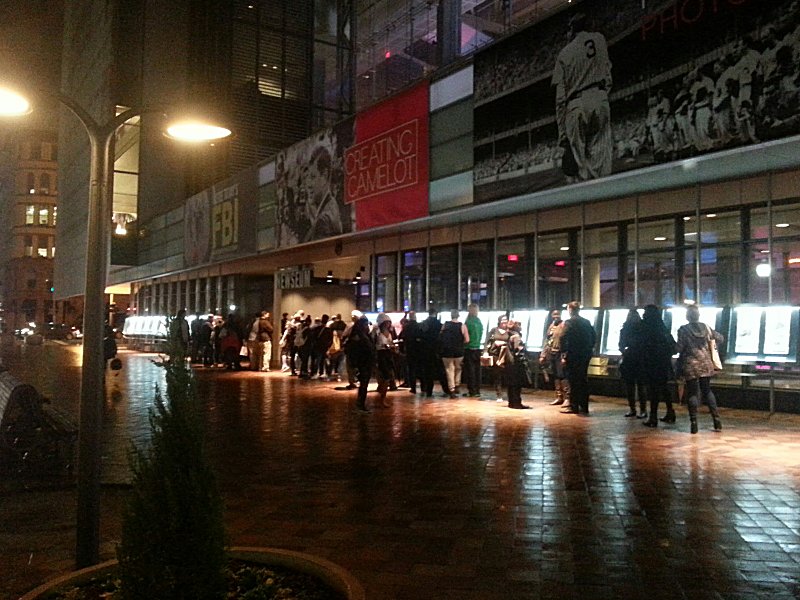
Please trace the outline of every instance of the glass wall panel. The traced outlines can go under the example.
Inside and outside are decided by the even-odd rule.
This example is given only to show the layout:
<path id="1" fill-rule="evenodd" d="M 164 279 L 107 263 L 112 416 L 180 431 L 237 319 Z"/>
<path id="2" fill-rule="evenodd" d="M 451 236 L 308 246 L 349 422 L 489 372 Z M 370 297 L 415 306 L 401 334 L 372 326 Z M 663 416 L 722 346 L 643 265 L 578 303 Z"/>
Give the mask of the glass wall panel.
<path id="1" fill-rule="evenodd" d="M 745 301 L 742 294 L 741 283 L 742 279 L 741 272 L 741 245 L 721 245 L 719 246 L 705 246 L 701 249 L 700 258 L 700 294 L 699 299 L 694 298 L 694 293 L 685 297 L 691 300 L 699 300 L 700 304 L 709 305 L 716 305 L 738 303 Z M 696 266 L 694 250 L 687 250 L 686 257 L 686 287 L 691 289 L 693 280 L 696 275 Z"/>
<path id="2" fill-rule="evenodd" d="M 623 283 L 619 277 L 618 256 L 607 256 L 605 257 L 587 258 L 584 267 L 585 295 L 584 302 L 585 306 L 594 306 L 613 307 L 619 305 L 619 298 L 621 294 L 620 287 Z"/>
<path id="3" fill-rule="evenodd" d="M 481 310 L 491 308 L 492 296 L 492 284 L 494 267 L 493 260 L 494 254 L 492 241 L 484 241 L 462 245 L 461 299 L 467 303 L 476 303 Z"/>
<path id="4" fill-rule="evenodd" d="M 572 266 L 570 255 L 569 236 L 567 232 L 539 236 L 538 245 L 539 305 L 547 307 L 560 306 L 572 300 L 570 281 Z"/>
<path id="5" fill-rule="evenodd" d="M 639 234 L 638 238 L 639 250 L 661 250 L 675 245 L 675 232 L 674 223 L 671 219 L 658 221 L 639 222 Z M 636 243 L 636 224 L 634 222 L 627 227 L 628 231 L 629 249 L 633 250 Z"/>
<path id="6" fill-rule="evenodd" d="M 430 290 L 429 297 L 434 306 L 442 310 L 459 308 L 457 293 L 458 293 L 458 246 L 443 246 L 430 248 L 429 275 Z"/>
<path id="7" fill-rule="evenodd" d="M 672 305 L 676 303 L 677 297 L 675 288 L 676 272 L 675 255 L 673 251 L 668 252 L 648 253 L 639 254 L 639 298 L 637 304 L 644 305 L 652 303 L 660 306 L 667 305 Z"/>
<path id="8" fill-rule="evenodd" d="M 380 311 L 393 311 L 397 310 L 397 255 L 393 254 L 377 255 L 376 260 L 375 310 Z"/>
<path id="9" fill-rule="evenodd" d="M 773 303 L 800 304 L 800 239 L 781 239 L 773 244 L 772 261 L 772 280 L 773 292 L 772 299 Z"/>
<path id="10" fill-rule="evenodd" d="M 592 255 L 617 253 L 619 245 L 618 234 L 618 226 L 589 229 L 584 230 L 584 251 L 586 255 Z"/>
<path id="11" fill-rule="evenodd" d="M 497 307 L 513 310 L 531 308 L 535 306 L 535 300 L 532 296 L 531 275 L 533 271 L 532 257 L 529 256 L 526 250 L 526 238 L 516 238 L 499 240 L 497 246 L 497 263 L 498 267 L 497 294 Z"/>
<path id="12" fill-rule="evenodd" d="M 418 312 L 427 312 L 425 278 L 426 254 L 426 250 L 414 250 L 402 252 L 402 293 L 403 311 L 414 310 Z"/>
<path id="13" fill-rule="evenodd" d="M 793 204 L 773 206 L 772 222 L 773 226 L 772 232 L 773 238 L 796 236 L 800 233 L 800 203 Z"/>
<path id="14" fill-rule="evenodd" d="M 736 212 L 716 213 L 709 213 L 701 215 L 701 240 L 703 244 L 711 244 L 727 242 L 740 241 L 742 237 L 741 226 L 741 212 L 737 210 Z M 685 231 L 688 238 L 690 233 L 697 231 L 695 216 L 686 222 Z"/>

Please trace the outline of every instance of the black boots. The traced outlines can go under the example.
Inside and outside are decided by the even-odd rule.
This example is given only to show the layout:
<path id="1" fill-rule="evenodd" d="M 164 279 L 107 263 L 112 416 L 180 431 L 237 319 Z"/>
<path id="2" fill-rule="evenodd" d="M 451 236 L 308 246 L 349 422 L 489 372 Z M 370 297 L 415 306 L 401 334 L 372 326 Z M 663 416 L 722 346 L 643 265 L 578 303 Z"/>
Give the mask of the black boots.
<path id="1" fill-rule="evenodd" d="M 673 409 L 669 408 L 667 412 L 664 417 L 663 417 L 659 420 L 665 423 L 672 424 L 676 423 L 676 417 L 675 413 Z"/>
<path id="2" fill-rule="evenodd" d="M 718 415 L 713 415 L 715 416 L 712 416 L 714 428 L 715 433 L 716 432 L 720 432 L 722 429 L 722 425 Z"/>
<path id="3" fill-rule="evenodd" d="M 690 433 L 695 435 L 698 431 L 697 420 L 696 415 L 690 415 Z"/>

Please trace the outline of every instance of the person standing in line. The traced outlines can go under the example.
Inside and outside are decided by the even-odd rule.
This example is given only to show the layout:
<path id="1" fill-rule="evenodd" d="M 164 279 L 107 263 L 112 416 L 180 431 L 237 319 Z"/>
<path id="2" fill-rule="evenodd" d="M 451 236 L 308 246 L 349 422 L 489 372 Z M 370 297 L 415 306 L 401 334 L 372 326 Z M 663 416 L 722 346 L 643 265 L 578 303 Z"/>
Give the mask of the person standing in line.
<path id="1" fill-rule="evenodd" d="M 274 330 L 270 313 L 266 311 L 262 311 L 259 317 L 258 338 L 260 345 L 259 349 L 260 353 L 259 361 L 260 363 L 260 370 L 263 372 L 269 372 L 272 353 L 272 338 Z"/>
<path id="2" fill-rule="evenodd" d="M 593 353 L 596 340 L 596 336 L 594 328 L 588 320 L 580 316 L 580 302 L 573 301 L 568 304 L 569 319 L 565 322 L 564 331 L 561 338 L 561 358 L 570 387 L 570 405 L 560 412 L 567 414 L 588 414 L 589 393 L 588 380 L 588 367 Z"/>
<path id="3" fill-rule="evenodd" d="M 698 400 L 701 396 L 703 404 L 707 404 L 713 421 L 714 431 L 721 431 L 722 427 L 715 396 L 710 386 L 710 378 L 716 373 L 709 346 L 711 339 L 715 341 L 718 346 L 724 342 L 724 336 L 703 323 L 699 322 L 700 314 L 697 305 L 692 305 L 687 308 L 686 315 L 688 323 L 680 327 L 678 331 L 677 349 L 679 354 L 678 363 L 678 376 L 685 378 L 685 392 L 690 418 L 690 430 L 693 435 L 698 432 L 697 417 Z"/>
<path id="4" fill-rule="evenodd" d="M 328 327 L 329 317 L 327 314 L 323 314 L 320 319 L 320 323 L 321 327 L 315 331 L 311 338 L 312 345 L 311 354 L 311 378 L 323 378 L 326 373 L 326 361 L 328 350 L 333 342 L 333 331 Z M 314 327 L 316 328 L 316 322 Z"/>
<path id="5" fill-rule="evenodd" d="M 186 357 L 189 349 L 190 334 L 189 333 L 189 325 L 186 319 L 186 309 L 180 308 L 176 314 L 170 325 L 170 337 L 175 349 L 181 351 L 183 356 Z"/>
<path id="6" fill-rule="evenodd" d="M 407 381 L 410 393 L 417 394 L 417 380 L 420 379 L 420 391 L 424 392 L 423 379 L 423 371 L 421 359 L 422 354 L 421 345 L 421 330 L 420 325 L 417 321 L 415 311 L 409 311 L 406 316 L 400 335 L 404 352 L 405 352 L 407 369 Z"/>
<path id="7" fill-rule="evenodd" d="M 211 367 L 214 363 L 214 349 L 212 343 L 212 334 L 214 327 L 214 315 L 209 315 L 202 322 L 197 335 L 198 339 L 197 341 L 200 360 L 204 367 Z"/>
<path id="8" fill-rule="evenodd" d="M 668 381 L 675 378 L 672 366 L 672 357 L 676 349 L 675 341 L 662 319 L 660 309 L 655 305 L 646 305 L 637 339 L 634 345 L 640 359 L 638 363 L 639 371 L 638 379 L 646 384 L 650 410 L 649 418 L 643 425 L 654 428 L 658 425 L 658 408 L 661 398 L 666 402 L 667 414 L 659 420 L 665 423 L 674 423 L 676 418 L 668 385 Z"/>
<path id="9" fill-rule="evenodd" d="M 281 372 L 285 372 L 290 369 L 289 360 L 290 353 L 287 347 L 287 339 L 286 332 L 287 328 L 291 322 L 287 313 L 285 311 L 282 315 L 280 323 L 280 330 L 279 347 L 281 362 Z"/>
<path id="10" fill-rule="evenodd" d="M 437 353 L 437 342 L 442 325 L 438 318 L 437 311 L 434 309 L 429 310 L 428 318 L 420 324 L 420 341 L 422 376 L 422 391 L 428 399 L 433 396 L 433 390 L 434 382 L 442 369 L 442 363 Z"/>
<path id="11" fill-rule="evenodd" d="M 507 330 L 510 335 L 505 349 L 506 357 L 504 366 L 508 403 L 508 407 L 514 409 L 529 409 L 530 407 L 522 403 L 521 390 L 526 378 L 524 371 L 528 367 L 524 356 L 525 346 L 520 333 L 520 323 L 510 319 L 507 324 Z"/>
<path id="12" fill-rule="evenodd" d="M 481 366 L 480 362 L 481 350 L 481 341 L 483 338 L 483 325 L 478 316 L 479 309 L 477 304 L 471 302 L 468 306 L 468 315 L 465 321 L 468 334 L 468 340 L 465 349 L 463 364 L 463 378 L 466 382 L 467 390 L 466 394 L 472 397 L 480 397 L 481 381 Z"/>
<path id="13" fill-rule="evenodd" d="M 547 367 L 553 379 L 556 397 L 549 405 L 559 406 L 565 403 L 569 404 L 570 394 L 569 384 L 566 378 L 564 365 L 561 360 L 561 339 L 564 329 L 564 322 L 561 318 L 561 312 L 558 308 L 551 311 L 551 322 L 547 330 L 542 355 L 544 359 L 541 363 Z"/>
<path id="14" fill-rule="evenodd" d="M 568 35 L 569 41 L 557 56 L 551 84 L 555 89 L 556 119 L 560 145 L 573 155 L 577 168 L 577 179 L 582 181 L 609 175 L 612 169 L 613 145 L 609 99 L 608 95 L 612 85 L 611 66 L 606 39 L 600 32 L 589 32 L 586 14 L 576 13 L 569 21 Z"/>
<path id="15" fill-rule="evenodd" d="M 246 344 L 249 356 L 249 370 L 258 371 L 262 370 L 260 361 L 264 352 L 261 349 L 261 343 L 259 339 L 259 325 L 260 313 L 256 313 L 249 325 L 248 330 Z"/>
<path id="16" fill-rule="evenodd" d="M 493 372 L 497 402 L 503 402 L 503 389 L 504 366 L 501 362 L 501 358 L 505 351 L 510 336 L 507 330 L 508 320 L 508 316 L 504 314 L 498 317 L 497 326 L 490 330 L 488 336 L 485 347 L 487 351 L 493 360 Z"/>
<path id="17" fill-rule="evenodd" d="M 391 406 L 387 400 L 387 393 L 394 378 L 393 356 L 396 350 L 392 334 L 392 325 L 390 317 L 382 312 L 377 318 L 376 330 L 374 334 L 374 339 L 376 355 L 376 376 L 378 383 L 377 389 L 380 405 L 387 407 Z"/>
<path id="18" fill-rule="evenodd" d="M 345 349 L 345 361 L 348 384 L 343 388 L 349 390 L 358 388 L 357 372 L 355 366 L 351 367 L 348 355 L 346 350 L 349 338 L 356 324 L 363 315 L 360 310 L 353 310 L 351 313 L 351 323 L 346 326 L 341 335 L 341 340 L 342 348 Z"/>
<path id="19" fill-rule="evenodd" d="M 449 397 L 455 399 L 458 393 L 458 388 L 461 382 L 462 367 L 466 345 L 470 339 L 467 327 L 459 321 L 459 312 L 456 308 L 450 312 L 451 320 L 443 324 L 439 335 L 438 344 L 444 369 L 446 374 Z"/>
<path id="20" fill-rule="evenodd" d="M 354 322 L 347 335 L 347 340 L 344 347 L 346 356 L 348 375 L 356 378 L 359 384 L 358 388 L 356 405 L 358 410 L 362 412 L 369 412 L 366 403 L 368 387 L 376 357 L 375 348 L 370 332 L 370 327 L 368 319 L 359 313 L 359 317 Z M 354 317 L 357 311 L 353 311 Z"/>
<path id="21" fill-rule="evenodd" d="M 626 320 L 621 329 L 619 339 L 619 348 L 621 355 L 621 361 L 619 367 L 620 375 L 626 386 L 626 395 L 630 411 L 624 417 L 636 417 L 642 419 L 647 418 L 645 391 L 639 372 L 640 349 L 637 343 L 639 339 L 642 320 L 636 308 L 629 310 Z M 640 410 L 638 414 L 636 410 L 637 392 Z"/>

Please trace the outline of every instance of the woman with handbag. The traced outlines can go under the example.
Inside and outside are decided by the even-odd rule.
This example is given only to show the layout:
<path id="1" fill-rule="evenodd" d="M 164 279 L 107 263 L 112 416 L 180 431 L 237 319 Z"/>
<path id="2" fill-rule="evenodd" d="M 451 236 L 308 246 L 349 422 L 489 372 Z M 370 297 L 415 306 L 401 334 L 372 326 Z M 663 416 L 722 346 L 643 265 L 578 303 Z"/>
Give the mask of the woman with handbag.
<path id="1" fill-rule="evenodd" d="M 487 352 L 492 358 L 492 367 L 494 378 L 497 402 L 503 402 L 503 391 L 502 393 L 504 370 L 504 349 L 507 345 L 510 336 L 507 330 L 508 318 L 506 315 L 501 315 L 498 319 L 498 325 L 490 330 L 485 347 Z"/>
<path id="2" fill-rule="evenodd" d="M 710 379 L 715 373 L 717 369 L 714 363 L 712 344 L 722 344 L 725 339 L 722 335 L 703 323 L 699 322 L 699 309 L 695 304 L 687 308 L 686 316 L 688 323 L 680 327 L 678 331 L 677 349 L 679 354 L 678 363 L 678 376 L 685 378 L 685 393 L 690 416 L 690 430 L 693 435 L 698 432 L 697 419 L 698 397 L 702 397 L 702 402 L 708 405 L 713 421 L 714 431 L 720 432 L 722 428 L 715 396 L 710 386 Z"/>

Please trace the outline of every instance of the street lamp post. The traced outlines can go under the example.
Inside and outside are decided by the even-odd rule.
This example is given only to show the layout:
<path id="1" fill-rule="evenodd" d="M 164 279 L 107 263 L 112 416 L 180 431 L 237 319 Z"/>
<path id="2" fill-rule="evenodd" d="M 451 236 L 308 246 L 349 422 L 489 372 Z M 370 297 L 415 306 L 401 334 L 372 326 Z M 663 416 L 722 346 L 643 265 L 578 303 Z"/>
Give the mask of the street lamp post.
<path id="1" fill-rule="evenodd" d="M 149 112 L 164 112 L 132 108 L 120 113 L 106 123 L 100 123 L 72 99 L 59 93 L 45 93 L 69 109 L 80 120 L 88 135 L 90 146 L 90 174 L 85 287 L 84 294 L 83 352 L 80 393 L 77 485 L 76 554 L 76 567 L 81 568 L 99 563 L 99 548 L 102 409 L 105 397 L 103 344 L 105 316 L 104 297 L 109 257 L 112 188 L 113 184 L 113 142 L 116 131 L 128 120 Z M 190 121 L 182 123 L 167 130 L 171 138 L 188 141 L 205 141 L 227 137 L 231 130 Z M 30 113 L 30 105 L 24 97 L 7 90 L 0 90 L 0 116 Z"/>

